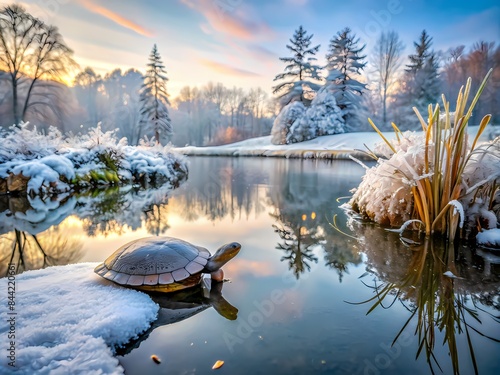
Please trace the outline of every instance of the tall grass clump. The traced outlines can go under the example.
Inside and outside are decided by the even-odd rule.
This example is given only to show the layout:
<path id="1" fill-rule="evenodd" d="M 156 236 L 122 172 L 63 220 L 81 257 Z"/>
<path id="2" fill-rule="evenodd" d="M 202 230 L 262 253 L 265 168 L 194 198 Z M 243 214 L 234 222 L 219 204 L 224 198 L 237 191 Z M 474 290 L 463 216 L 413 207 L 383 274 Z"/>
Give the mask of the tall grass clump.
<path id="1" fill-rule="evenodd" d="M 466 224 L 467 229 L 476 233 L 482 229 L 496 228 L 500 219 L 498 204 L 500 200 L 499 188 L 500 172 L 500 142 L 498 138 L 489 144 L 481 145 L 479 140 L 491 119 L 491 115 L 485 115 L 480 122 L 477 133 L 470 144 L 467 130 L 470 117 L 491 74 L 491 69 L 482 82 L 467 108 L 471 91 L 471 78 L 459 91 L 454 112 L 450 111 L 450 103 L 443 94 L 441 105 L 428 105 L 427 122 L 417 109 L 413 108 L 422 126 L 422 133 L 408 132 L 403 133 L 393 122 L 395 139 L 391 141 L 384 136 L 369 118 L 370 123 L 384 141 L 384 147 L 378 148 L 388 158 L 378 157 L 372 153 L 378 161 L 376 166 L 367 170 L 362 182 L 347 205 L 351 208 L 372 220 L 384 225 L 399 226 L 424 230 L 426 235 L 436 233 L 443 234 L 452 240 L 458 235 L 457 231 Z"/>

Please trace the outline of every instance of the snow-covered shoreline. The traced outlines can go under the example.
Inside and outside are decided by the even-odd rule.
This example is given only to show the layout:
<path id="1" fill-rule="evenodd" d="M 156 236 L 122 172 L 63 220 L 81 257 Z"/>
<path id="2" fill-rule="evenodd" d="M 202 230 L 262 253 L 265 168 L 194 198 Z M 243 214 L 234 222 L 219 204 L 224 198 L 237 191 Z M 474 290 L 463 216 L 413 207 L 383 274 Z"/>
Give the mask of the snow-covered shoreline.
<path id="1" fill-rule="evenodd" d="M 131 289 L 120 287 L 96 275 L 93 270 L 97 263 L 82 263 L 64 266 L 50 267 L 42 270 L 28 271 L 14 277 L 16 285 L 15 304 L 8 312 L 7 296 L 0 298 L 1 306 L 0 315 L 3 321 L 10 324 L 3 324 L 0 332 L 5 339 L 0 344 L 3 353 L 12 353 L 10 359 L 8 355 L 3 356 L 0 365 L 0 373 L 28 374 L 71 373 L 102 374 L 124 374 L 123 369 L 114 355 L 115 348 L 122 346 L 146 330 L 156 318 L 159 307 L 148 295 Z M 6 291 L 9 278 L 1 278 L 0 283 Z M 12 327 L 15 334 L 8 342 L 7 337 Z"/>
<path id="2" fill-rule="evenodd" d="M 244 157 L 248 156 L 271 157 L 298 158 L 337 159 L 348 159 L 352 156 L 358 159 L 370 159 L 365 152 L 374 149 L 376 145 L 383 141 L 376 132 L 358 132 L 356 133 L 345 133 L 319 137 L 311 140 L 298 143 L 294 143 L 286 145 L 275 145 L 271 143 L 271 136 L 259 137 L 221 146 L 203 147 L 190 146 L 173 148 L 173 150 L 182 154 L 189 156 L 225 156 Z M 472 126 L 467 128 L 470 136 L 475 136 L 478 130 L 479 126 Z M 394 132 L 383 132 L 384 136 L 389 139 L 395 138 Z"/>
<path id="3" fill-rule="evenodd" d="M 128 146 L 125 139 L 118 140 L 115 136 L 116 131 L 102 132 L 99 126 L 91 130 L 87 135 L 73 138 L 65 137 L 55 128 L 51 128 L 47 135 L 37 131 L 36 127 L 29 129 L 27 124 L 21 124 L 19 128 L 13 127 L 9 133 L 0 133 L 5 138 L 0 148 L 0 193 L 18 192 L 32 194 L 60 193 L 79 188 L 107 185 L 167 183 L 174 187 L 187 177 L 188 168 L 183 156 L 172 151 L 171 146 L 162 146 L 158 144 L 143 144 L 136 146 Z"/>

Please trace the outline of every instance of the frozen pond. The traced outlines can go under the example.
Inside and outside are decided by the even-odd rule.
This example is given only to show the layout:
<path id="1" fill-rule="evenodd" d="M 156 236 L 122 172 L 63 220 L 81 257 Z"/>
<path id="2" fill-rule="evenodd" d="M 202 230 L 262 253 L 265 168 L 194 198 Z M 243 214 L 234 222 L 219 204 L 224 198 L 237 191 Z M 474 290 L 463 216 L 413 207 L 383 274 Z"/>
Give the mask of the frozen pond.
<path id="1" fill-rule="evenodd" d="M 220 372 L 230 374 L 306 374 L 310 373 L 345 374 L 411 374 L 453 373 L 453 364 L 464 374 L 474 373 L 499 374 L 500 256 L 483 250 L 413 239 L 421 244 L 408 247 L 397 236 L 366 223 L 349 222 L 338 201 L 359 184 L 364 169 L 350 161 L 323 161 L 256 158 L 223 158 L 195 157 L 190 159 L 189 179 L 175 191 L 115 189 L 83 195 L 66 196 L 43 202 L 4 198 L 0 202 L 1 259 L 0 271 L 5 275 L 7 264 L 12 260 L 19 264 L 19 271 L 78 262 L 100 262 L 127 241 L 150 235 L 166 235 L 181 238 L 214 251 L 225 242 L 239 241 L 242 251 L 224 267 L 227 281 L 219 294 L 214 289 L 211 297 L 201 289 L 193 290 L 193 295 L 173 301 L 161 299 L 160 319 L 148 333 L 117 353 L 126 374 L 208 374 L 217 359 L 225 362 Z M 15 244 L 16 234 L 23 242 L 22 258 Z M 448 270 L 460 278 L 452 279 L 442 275 Z M 150 360 L 153 354 L 162 359 L 159 365 Z"/>

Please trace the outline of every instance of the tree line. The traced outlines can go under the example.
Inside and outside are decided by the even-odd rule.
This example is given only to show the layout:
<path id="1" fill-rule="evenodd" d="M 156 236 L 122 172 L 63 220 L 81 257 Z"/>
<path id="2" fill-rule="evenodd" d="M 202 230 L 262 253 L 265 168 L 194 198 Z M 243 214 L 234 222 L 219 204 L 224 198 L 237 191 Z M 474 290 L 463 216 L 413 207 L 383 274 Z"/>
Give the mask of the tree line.
<path id="1" fill-rule="evenodd" d="M 280 58 L 285 64 L 283 72 L 276 75 L 272 98 L 261 88 L 244 89 L 211 82 L 199 87 L 183 87 L 176 98 L 171 99 L 167 91 L 168 77 L 157 46 L 153 46 L 144 74 L 134 68 L 124 72 L 117 68 L 103 77 L 87 66 L 77 74 L 70 88 L 62 81 L 71 70 L 79 68 L 73 58 L 73 52 L 65 43 L 57 28 L 40 21 L 18 5 L 9 5 L 0 10 L 0 126 L 7 127 L 27 120 L 42 128 L 52 124 L 64 132 L 83 132 L 100 122 L 103 130 L 119 129 L 117 134 L 127 138 L 130 144 L 137 144 L 141 138 L 148 137 L 156 142 L 194 145 L 221 144 L 270 133 L 275 117 L 280 114 L 286 128 L 294 124 L 293 132 L 279 134 L 283 142 L 299 141 L 322 135 L 348 131 L 370 130 L 366 118 L 371 117 L 383 131 L 390 129 L 393 121 L 402 129 L 415 129 L 420 125 L 411 107 L 425 113 L 427 104 L 439 102 L 442 92 L 452 101 L 469 75 L 476 89 L 488 70 L 494 68 L 493 76 L 472 118 L 473 124 L 485 113 L 492 113 L 494 124 L 500 113 L 500 48 L 493 42 L 479 41 L 470 47 L 456 46 L 444 52 L 432 49 L 432 37 L 424 30 L 418 37 L 409 56 L 403 56 L 405 47 L 396 31 L 381 32 L 371 52 L 366 52 L 366 45 L 348 28 L 344 28 L 332 37 L 322 64 L 317 61 L 320 46 L 312 42 L 313 36 L 300 26 L 286 45 L 292 55 Z M 280 111 L 294 102 L 285 113 Z"/>
<path id="2" fill-rule="evenodd" d="M 313 36 L 300 25 L 286 46 L 292 55 L 280 58 L 286 65 L 283 72 L 275 76 L 273 92 L 278 98 L 281 112 L 274 124 L 273 132 L 287 133 L 286 138 L 292 141 L 297 138 L 303 139 L 307 131 L 302 128 L 305 122 L 313 128 L 318 109 L 311 111 L 312 107 L 320 105 L 321 119 L 327 118 L 340 109 L 342 117 L 329 122 L 326 132 L 330 134 L 347 131 L 370 130 L 366 118 L 371 117 L 382 130 L 390 130 L 393 121 L 402 129 L 417 129 L 421 126 L 413 110 L 414 106 L 422 113 L 427 113 L 427 106 L 441 101 L 441 93 L 453 102 L 461 86 L 465 84 L 468 77 L 472 77 L 473 89 L 477 88 L 490 68 L 494 69 L 493 76 L 472 119 L 476 124 L 485 113 L 492 114 L 494 123 L 500 114 L 500 48 L 493 42 L 479 41 L 468 49 L 463 44 L 445 51 L 435 51 L 432 47 L 433 39 L 424 29 L 413 44 L 413 53 L 403 57 L 405 46 L 396 31 L 385 31 L 380 34 L 368 58 L 365 46 L 347 26 L 332 37 L 324 57 L 325 64 L 318 63 L 319 46 L 312 43 Z M 329 100 L 325 109 L 325 99 L 315 100 L 319 94 L 333 96 L 336 106 Z M 312 117 L 307 115 L 306 111 L 312 113 Z M 319 132 L 317 127 L 311 131 Z"/>
<path id="3" fill-rule="evenodd" d="M 201 87 L 184 87 L 171 104 L 167 90 L 167 73 L 156 44 L 152 50 L 144 74 L 135 69 L 124 71 L 116 69 L 102 77 L 90 67 L 83 68 L 75 77 L 71 88 L 62 82 L 71 70 L 79 68 L 73 58 L 73 52 L 65 43 L 57 28 L 46 24 L 30 14 L 21 6 L 14 4 L 3 8 L 0 12 L 0 126 L 7 127 L 27 121 L 34 123 L 42 130 L 52 124 L 62 131 L 75 133 L 84 132 L 100 123 L 103 130 L 113 130 L 118 127 L 118 135 L 127 138 L 129 144 L 137 145 L 141 138 L 146 137 L 158 143 L 167 143 L 200 145 L 225 143 L 269 133 L 274 109 L 266 92 L 259 87 L 245 91 L 239 87 L 227 88 L 221 83 L 209 83 Z"/>

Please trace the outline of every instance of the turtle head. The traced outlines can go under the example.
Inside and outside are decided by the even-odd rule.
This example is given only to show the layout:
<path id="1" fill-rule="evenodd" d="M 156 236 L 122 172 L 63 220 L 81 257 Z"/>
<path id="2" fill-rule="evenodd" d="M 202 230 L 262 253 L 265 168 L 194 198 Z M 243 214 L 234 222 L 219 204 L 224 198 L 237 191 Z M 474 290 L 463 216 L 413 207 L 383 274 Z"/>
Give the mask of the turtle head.
<path id="1" fill-rule="evenodd" d="M 213 274 L 212 278 L 217 279 L 221 278 L 217 281 L 222 281 L 223 276 L 222 272 L 221 267 L 235 256 L 237 255 L 241 248 L 241 244 L 235 242 L 224 245 L 218 249 L 214 255 L 209 258 L 205 268 L 204 272 Z"/>

